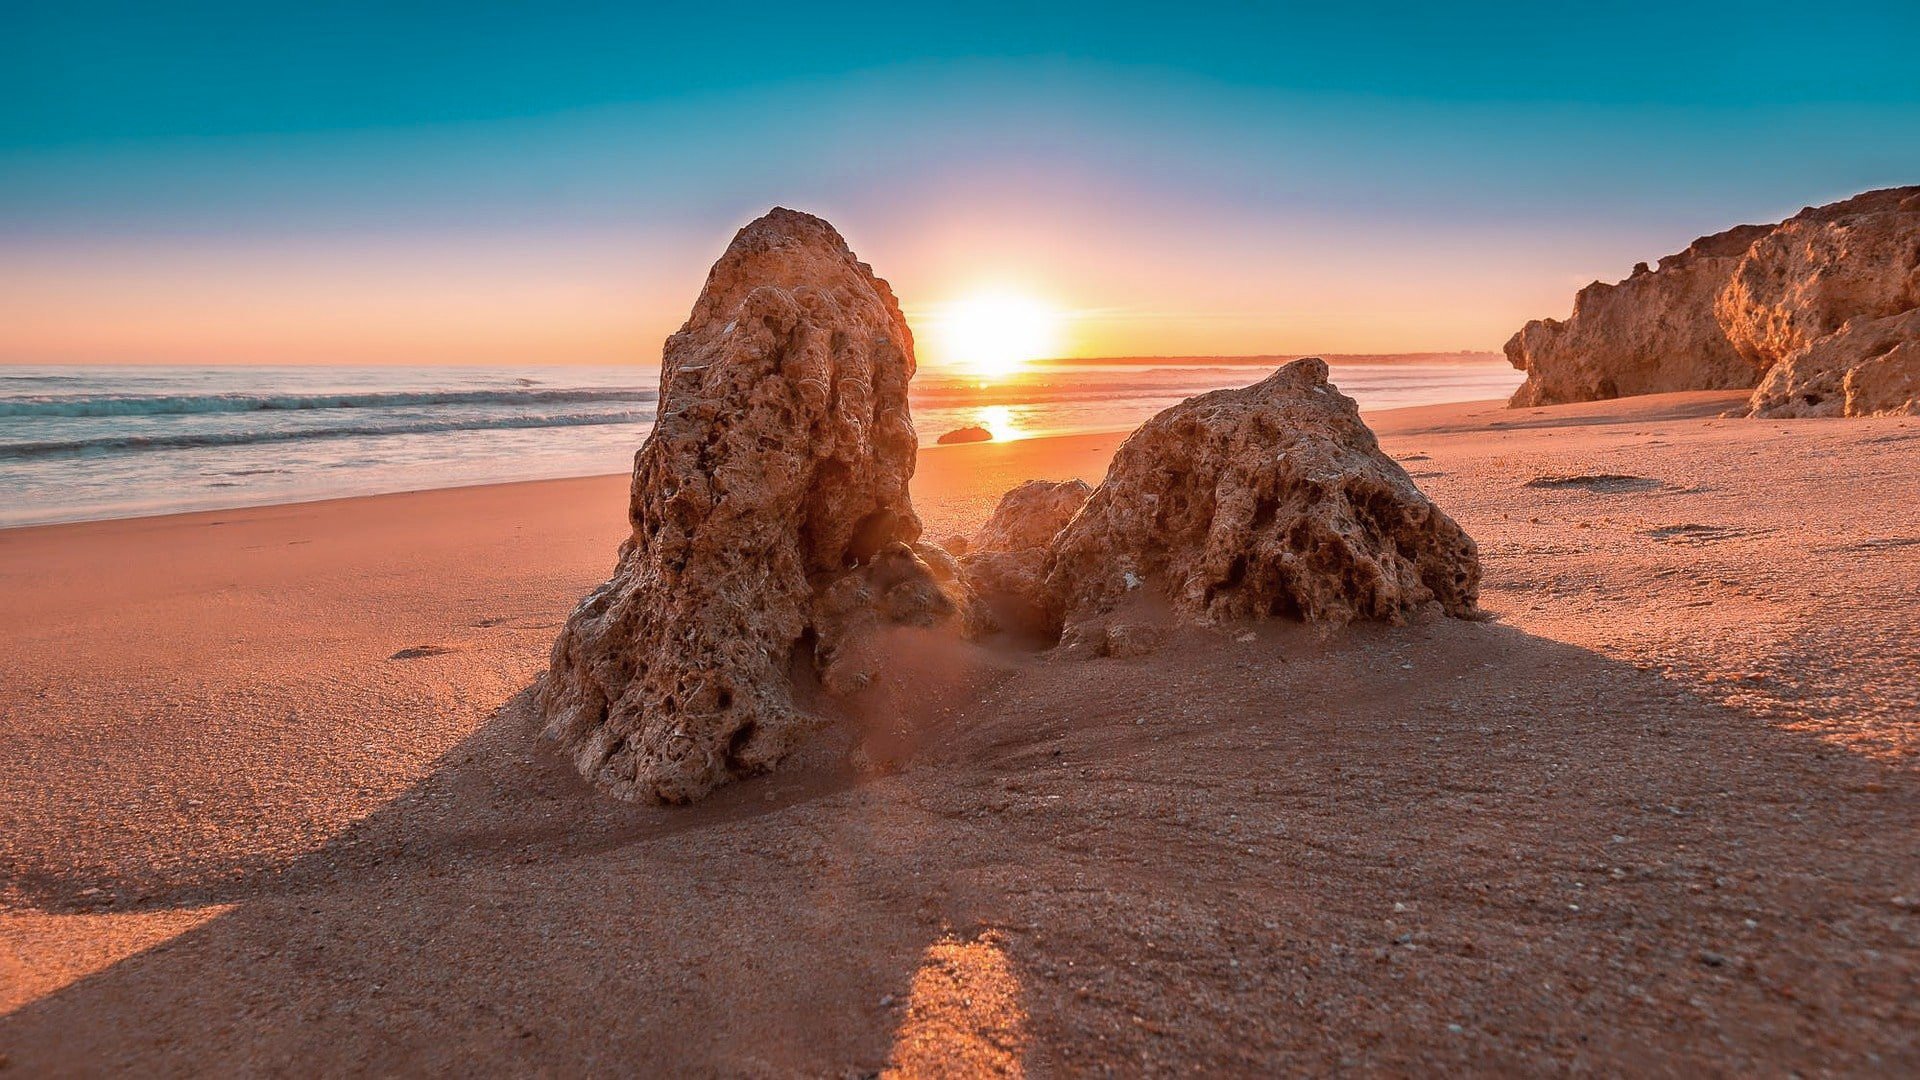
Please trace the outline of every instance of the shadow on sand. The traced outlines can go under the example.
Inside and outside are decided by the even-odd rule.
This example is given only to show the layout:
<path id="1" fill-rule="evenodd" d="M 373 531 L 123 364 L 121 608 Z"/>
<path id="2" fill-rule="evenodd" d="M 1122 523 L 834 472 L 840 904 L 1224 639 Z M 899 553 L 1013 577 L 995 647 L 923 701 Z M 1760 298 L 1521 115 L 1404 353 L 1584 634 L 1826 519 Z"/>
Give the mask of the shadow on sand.
<path id="1" fill-rule="evenodd" d="M 928 1046 L 989 1071 L 1023 1061 L 1033 1072 L 1321 1069 L 1916 1069 L 1914 915 L 1891 899 L 1920 881 L 1914 778 L 1764 724 L 1633 666 L 1494 623 L 1445 622 L 1319 637 L 1297 626 L 1265 626 L 1248 635 L 1183 634 L 1141 660 L 1035 661 L 987 693 L 900 773 L 870 780 L 821 769 L 747 782 L 687 810 L 609 804 L 531 742 L 530 700 L 522 693 L 448 756 L 433 775 L 320 850 L 224 891 L 155 889 L 146 908 L 232 903 L 229 912 L 0 1017 L 0 1047 L 25 1074 L 78 1071 L 298 1073 L 397 1072 L 863 1075 Z M 66 910 L 80 882 L 44 888 L 47 910 Z"/>

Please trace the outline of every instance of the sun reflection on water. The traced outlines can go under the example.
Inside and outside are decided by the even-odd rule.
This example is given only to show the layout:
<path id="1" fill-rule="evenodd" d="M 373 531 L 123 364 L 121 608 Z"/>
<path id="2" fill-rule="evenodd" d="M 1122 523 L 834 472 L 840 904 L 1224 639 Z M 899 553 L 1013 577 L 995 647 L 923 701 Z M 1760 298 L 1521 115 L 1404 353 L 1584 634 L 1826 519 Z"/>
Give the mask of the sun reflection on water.
<path id="1" fill-rule="evenodd" d="M 1008 441 L 1024 438 L 1027 434 L 1020 424 L 1013 407 L 1002 405 L 982 406 L 978 411 L 975 422 L 992 433 L 994 441 Z"/>

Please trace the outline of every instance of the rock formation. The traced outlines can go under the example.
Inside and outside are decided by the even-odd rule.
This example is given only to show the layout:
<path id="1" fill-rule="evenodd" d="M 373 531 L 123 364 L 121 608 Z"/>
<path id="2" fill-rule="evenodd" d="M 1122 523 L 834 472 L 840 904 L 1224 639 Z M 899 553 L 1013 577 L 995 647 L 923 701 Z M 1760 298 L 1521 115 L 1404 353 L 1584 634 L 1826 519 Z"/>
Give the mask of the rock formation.
<path id="1" fill-rule="evenodd" d="M 1920 414 L 1914 388 L 1920 381 L 1920 187 L 1872 192 L 1832 206 L 1805 211 L 1754 244 L 1719 299 L 1717 313 L 1735 347 L 1766 374 L 1751 401 L 1752 414 L 1767 417 L 1857 416 L 1890 413 Z"/>
<path id="2" fill-rule="evenodd" d="M 1714 317 L 1714 303 L 1751 243 L 1767 231 L 1767 226 L 1742 226 L 1697 240 L 1682 252 L 1662 258 L 1656 271 L 1640 263 L 1630 277 L 1616 284 L 1594 282 L 1578 292 L 1570 320 L 1531 320 L 1504 345 L 1509 362 L 1528 376 L 1510 401 L 1516 408 L 1692 389 L 1736 389 L 1754 386 L 1759 374 L 1734 348 Z"/>
<path id="3" fill-rule="evenodd" d="M 966 546 L 967 553 L 959 559 L 966 582 L 990 610 L 996 627 L 1027 635 L 1047 634 L 1051 622 L 1045 584 L 1050 543 L 1087 501 L 1092 489 L 1078 479 L 1058 482 L 1027 481 L 1003 495 L 989 521 Z"/>
<path id="4" fill-rule="evenodd" d="M 1920 415 L 1920 306 L 1886 318 L 1857 318 L 1846 322 L 1839 331 L 1819 338 L 1772 366 L 1752 397 L 1751 405 L 1754 416 L 1778 418 L 1891 414 Z"/>
<path id="5" fill-rule="evenodd" d="M 612 578 L 578 604 L 557 639 L 540 699 L 547 735 L 595 785 L 618 797 L 682 803 L 725 781 L 772 767 L 821 719 L 795 686 L 817 684 L 828 694 L 857 692 L 882 659 L 870 645 L 878 627 L 962 623 L 968 602 L 950 559 L 933 547 L 914 548 L 921 527 L 907 494 L 917 448 L 906 396 L 914 368 L 913 341 L 894 296 L 824 220 L 778 208 L 741 230 L 713 268 L 687 322 L 665 345 L 657 426 L 636 454 L 630 501 L 631 530 Z"/>
<path id="6" fill-rule="evenodd" d="M 1480 573 L 1476 544 L 1419 490 L 1401 467 L 1382 452 L 1353 402 L 1328 383 L 1328 366 L 1315 357 L 1289 363 L 1255 386 L 1204 394 L 1166 410 L 1143 425 L 1119 449 L 1102 484 L 1051 543 L 1045 589 L 1057 622 L 1068 627 L 1114 610 L 1140 589 L 1167 601 L 1176 617 L 1204 622 L 1274 616 L 1334 622 L 1368 619 L 1397 621 L 1432 603 L 1456 617 L 1474 614 Z"/>
<path id="7" fill-rule="evenodd" d="M 978 426 L 965 426 L 947 432 L 939 436 L 936 441 L 939 445 L 947 445 L 990 441 L 994 438 L 991 430 Z"/>
<path id="8" fill-rule="evenodd" d="M 1093 490 L 1083 481 L 1072 479 L 1058 482 L 1035 480 L 1024 482 L 1003 495 L 990 518 L 970 542 L 969 551 L 977 553 L 1044 550 L 1087 501 Z"/>
<path id="9" fill-rule="evenodd" d="M 1735 350 L 1762 371 L 1841 328 L 1849 319 L 1887 317 L 1920 306 L 1920 187 L 1875 191 L 1829 206 L 1804 210 L 1753 242 L 1718 299 L 1715 312 Z"/>
<path id="10" fill-rule="evenodd" d="M 1700 240 L 1653 271 L 1642 266 L 1616 286 L 1596 283 L 1579 292 L 1570 321 L 1535 320 L 1506 344 L 1509 361 L 1529 375 L 1511 402 L 1518 407 L 1676 390 L 1741 388 L 1764 383 L 1751 400 L 1750 411 L 1767 416 L 1848 415 L 1914 410 L 1899 388 L 1918 375 L 1909 371 L 1912 352 L 1897 345 L 1909 324 L 1895 317 L 1920 306 L 1920 186 L 1873 191 L 1826 207 L 1808 208 L 1777 226 L 1743 226 Z M 1850 396 L 1843 388 L 1849 369 L 1866 364 Z M 1851 326 L 1840 340 L 1820 343 Z"/>

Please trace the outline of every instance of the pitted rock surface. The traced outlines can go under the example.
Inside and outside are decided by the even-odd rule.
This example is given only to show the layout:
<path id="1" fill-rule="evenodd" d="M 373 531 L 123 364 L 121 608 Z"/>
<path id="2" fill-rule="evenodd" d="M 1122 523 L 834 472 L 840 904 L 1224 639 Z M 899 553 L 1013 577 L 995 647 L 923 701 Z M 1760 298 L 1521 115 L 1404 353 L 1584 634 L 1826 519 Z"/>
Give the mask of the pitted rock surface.
<path id="1" fill-rule="evenodd" d="M 598 787 L 619 798 L 671 802 L 695 800 L 720 783 L 771 768 L 821 722 L 819 713 L 796 699 L 796 681 L 833 690 L 860 685 L 874 659 L 861 642 L 876 625 L 959 623 L 963 607 L 912 547 L 922 528 L 907 493 L 917 448 L 906 395 L 914 367 L 913 340 L 892 292 L 821 218 L 778 208 L 742 229 L 713 268 L 687 322 L 665 345 L 657 425 L 636 454 L 630 501 L 631 530 L 611 579 L 581 601 L 558 636 L 541 694 L 545 733 Z"/>
<path id="2" fill-rule="evenodd" d="M 1753 415 L 1770 418 L 1890 415 L 1920 415 L 1920 310 L 1919 306 L 1891 317 L 1850 319 L 1839 331 L 1818 339 L 1773 366 L 1752 397 Z"/>
<path id="3" fill-rule="evenodd" d="M 1102 484 L 1052 543 L 1046 589 L 1059 623 L 1067 629 L 1115 610 L 1143 589 L 1165 601 L 1178 619 L 1200 622 L 1273 617 L 1340 623 L 1363 619 L 1399 621 L 1430 604 L 1458 617 L 1474 614 L 1481 571 L 1476 546 L 1463 530 L 1421 492 L 1400 466 L 1382 452 L 1354 403 L 1329 383 L 1326 363 L 1310 357 L 1288 364 L 1255 386 L 1203 394 L 1166 410 L 1143 425 L 1119 449 Z"/>
<path id="4" fill-rule="evenodd" d="M 1058 482 L 1039 480 L 1027 481 L 1004 493 L 989 520 L 973 538 L 969 548 L 970 552 L 1009 552 L 1046 547 L 1087 501 L 1093 491 L 1083 480 L 1072 479 Z"/>
<path id="5" fill-rule="evenodd" d="M 1849 320 L 1886 318 L 1920 306 L 1920 187 L 1875 191 L 1829 206 L 1804 210 L 1756 241 L 1746 253 L 1717 302 L 1717 316 L 1734 348 L 1758 369 L 1766 370 L 1842 328 Z"/>

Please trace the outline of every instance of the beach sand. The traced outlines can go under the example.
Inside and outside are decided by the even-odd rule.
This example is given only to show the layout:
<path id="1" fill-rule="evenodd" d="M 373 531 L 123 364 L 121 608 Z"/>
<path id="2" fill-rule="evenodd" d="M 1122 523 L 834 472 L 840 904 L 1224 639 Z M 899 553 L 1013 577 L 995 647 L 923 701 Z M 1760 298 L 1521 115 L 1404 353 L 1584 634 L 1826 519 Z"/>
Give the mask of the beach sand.
<path id="1" fill-rule="evenodd" d="M 526 697 L 565 612 L 609 571 L 625 526 L 625 477 L 551 481 L 0 532 L 0 742 L 0 1056 L 21 1074 L 422 1072 L 819 1076 L 1012 1072 L 1539 1071 L 1915 1074 L 1920 1064 L 1920 420 L 1772 421 L 1716 419 L 1743 396 L 1707 392 L 1521 411 L 1481 402 L 1371 414 L 1384 445 L 1482 544 L 1487 618 L 1321 633 L 1289 624 L 1183 631 L 1149 657 L 1077 661 L 987 651 L 958 671 L 966 695 L 925 704 L 911 760 L 885 777 L 803 769 L 733 786 L 698 807 L 669 810 L 602 801 L 532 741 Z M 972 528 L 1019 479 L 1099 476 L 1118 434 L 923 450 L 914 495 L 934 539 Z"/>

